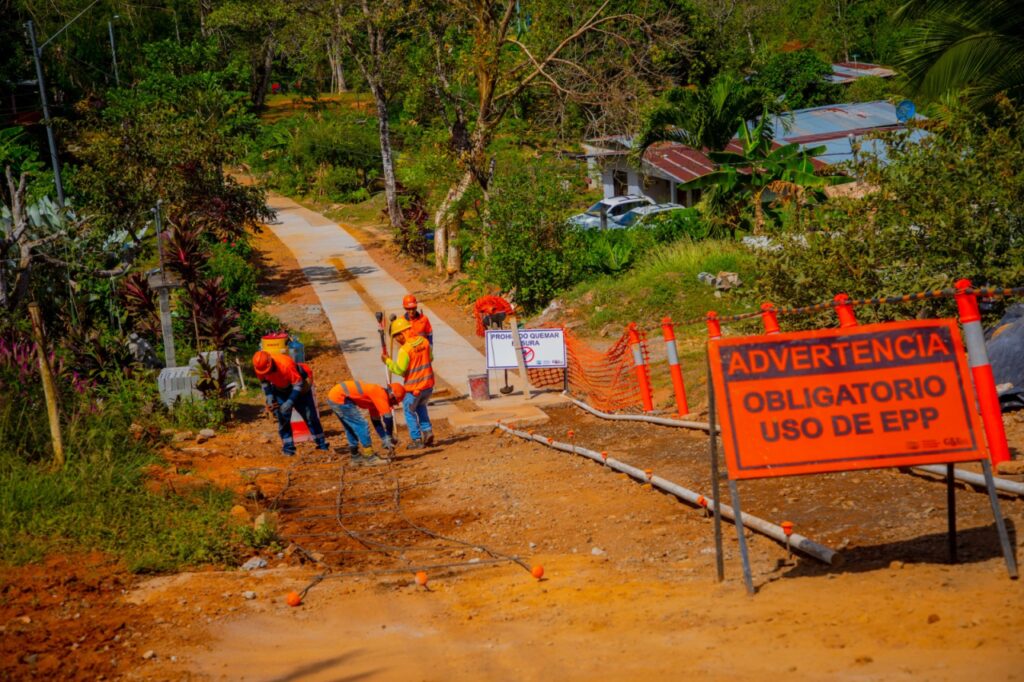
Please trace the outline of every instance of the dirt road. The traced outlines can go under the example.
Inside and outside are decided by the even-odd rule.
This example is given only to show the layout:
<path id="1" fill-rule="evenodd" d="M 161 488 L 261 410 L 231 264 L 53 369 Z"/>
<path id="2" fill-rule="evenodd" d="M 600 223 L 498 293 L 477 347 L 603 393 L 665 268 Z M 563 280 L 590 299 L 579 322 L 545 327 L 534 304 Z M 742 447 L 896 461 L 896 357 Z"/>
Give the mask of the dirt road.
<path id="1" fill-rule="evenodd" d="M 302 561 L 303 552 L 265 552 L 266 570 L 207 572 L 139 579 L 105 593 L 125 622 L 132 646 L 93 638 L 70 651 L 59 620 L 20 622 L 13 618 L 33 616 L 31 591 L 58 590 L 52 583 L 14 597 L 0 645 L 25 649 L 25 632 L 40 624 L 50 634 L 31 641 L 54 644 L 40 659 L 58 661 L 52 677 L 241 680 L 665 679 L 758 680 L 1007 680 L 1024 678 L 1024 585 L 1007 577 L 983 494 L 960 491 L 962 564 L 944 565 L 944 486 L 890 470 L 747 485 L 746 510 L 774 521 L 793 520 L 802 533 L 845 552 L 845 567 L 831 570 L 806 559 L 787 560 L 785 549 L 757 535 L 750 538 L 757 595 L 748 598 L 740 581 L 734 529 L 726 525 L 727 581 L 715 583 L 711 522 L 701 512 L 577 457 L 495 434 L 470 437 L 439 430 L 440 447 L 401 455 L 389 470 L 395 479 L 371 480 L 371 472 L 346 470 L 339 453 L 322 459 L 306 444 L 295 461 L 279 457 L 272 424 L 253 419 L 202 445 L 168 452 L 189 466 L 168 466 L 166 477 L 199 476 L 258 495 L 243 499 L 249 516 L 275 508 L 282 535 L 322 562 Z M 703 436 L 653 427 L 612 425 L 565 408 L 537 432 L 562 437 L 571 425 L 578 441 L 702 490 L 708 486 Z M 310 334 L 315 376 L 341 379 L 348 374 L 311 290 L 273 236 L 258 238 L 271 269 L 272 312 Z M 1024 501 L 1002 500 L 1019 555 Z M 539 582 L 515 562 L 491 563 L 488 551 L 545 567 Z M 401 515 L 445 539 L 409 532 L 388 495 L 398 485 Z M 432 563 L 462 563 L 452 569 L 429 569 L 427 589 L 414 584 L 415 568 Z M 296 609 L 285 605 L 285 596 L 324 575 Z M 30 667 L 6 656 L 3 678 L 29 677 Z M 361 551 L 369 537 L 402 550 Z M 329 437 L 340 444 L 337 421 L 325 414 Z M 301 472 L 329 471 L 302 484 Z M 371 487 L 365 495 L 351 494 L 359 482 Z M 1016 426 L 1012 446 L 1024 447 Z M 82 662 L 70 676 L 67 661 Z"/>

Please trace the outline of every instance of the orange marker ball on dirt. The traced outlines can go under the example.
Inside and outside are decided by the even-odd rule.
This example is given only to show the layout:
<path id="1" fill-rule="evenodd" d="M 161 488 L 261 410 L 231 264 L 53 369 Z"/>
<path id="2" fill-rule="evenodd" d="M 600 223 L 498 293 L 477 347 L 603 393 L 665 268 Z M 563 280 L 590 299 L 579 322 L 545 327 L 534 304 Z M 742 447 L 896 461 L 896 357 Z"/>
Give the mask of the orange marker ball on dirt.
<path id="1" fill-rule="evenodd" d="M 287 604 L 292 607 L 296 607 L 302 604 L 302 598 L 298 592 L 292 591 L 287 594 L 286 599 Z"/>
<path id="2" fill-rule="evenodd" d="M 416 584 L 422 587 L 426 587 L 428 580 L 427 574 L 423 571 L 420 571 L 415 574 L 415 578 Z"/>
<path id="3" fill-rule="evenodd" d="M 793 532 L 794 524 L 789 521 L 783 521 L 781 526 L 786 536 L 790 536 Z"/>
<path id="4" fill-rule="evenodd" d="M 573 439 L 575 437 L 575 433 L 572 429 L 567 432 L 567 436 L 571 439 Z"/>
<path id="5" fill-rule="evenodd" d="M 544 569 L 542 565 L 538 564 L 533 566 L 531 570 L 531 574 L 535 579 L 539 580 L 543 578 L 544 573 Z"/>

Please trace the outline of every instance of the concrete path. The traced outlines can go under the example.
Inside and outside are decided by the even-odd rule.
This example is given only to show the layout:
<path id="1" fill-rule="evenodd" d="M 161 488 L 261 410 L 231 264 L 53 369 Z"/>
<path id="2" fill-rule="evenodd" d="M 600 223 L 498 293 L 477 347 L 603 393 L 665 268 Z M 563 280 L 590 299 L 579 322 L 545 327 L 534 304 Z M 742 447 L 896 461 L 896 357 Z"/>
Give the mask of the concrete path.
<path id="1" fill-rule="evenodd" d="M 353 377 L 375 383 L 384 383 L 385 369 L 380 357 L 380 342 L 374 311 L 401 313 L 401 299 L 409 292 L 377 264 L 361 244 L 343 227 L 287 198 L 271 194 L 268 203 L 278 213 L 278 222 L 267 225 L 293 254 L 318 296 Z M 463 411 L 451 404 L 432 407 L 438 417 L 445 417 L 455 430 L 465 432 L 489 431 L 497 419 L 522 425 L 544 423 L 548 418 L 540 408 L 568 404 L 559 394 L 542 394 L 528 400 L 519 392 L 510 396 L 473 403 L 479 411 Z M 485 373 L 485 357 L 428 306 L 420 306 L 429 317 L 433 328 L 435 374 L 450 390 L 449 399 L 457 399 L 469 394 L 468 375 Z M 497 396 L 502 382 L 499 372 L 491 372 L 491 394 Z"/>
<path id="2" fill-rule="evenodd" d="M 374 311 L 401 314 L 401 300 L 409 292 L 375 262 L 362 245 L 345 229 L 321 215 L 300 206 L 292 200 L 272 194 L 268 203 L 278 213 L 278 223 L 267 225 L 292 252 L 317 294 L 354 377 L 377 383 L 384 382 L 385 370 L 380 358 L 380 343 Z M 434 371 L 457 395 L 468 394 L 467 376 L 485 372 L 485 360 L 482 354 L 427 306 L 420 307 L 430 318 L 434 332 Z"/>

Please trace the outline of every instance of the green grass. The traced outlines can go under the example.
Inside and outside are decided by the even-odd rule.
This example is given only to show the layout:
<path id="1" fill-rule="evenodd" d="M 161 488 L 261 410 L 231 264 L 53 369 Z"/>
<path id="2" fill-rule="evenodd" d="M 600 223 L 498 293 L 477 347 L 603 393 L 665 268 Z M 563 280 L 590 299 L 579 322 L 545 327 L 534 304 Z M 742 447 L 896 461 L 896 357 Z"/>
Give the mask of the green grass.
<path id="1" fill-rule="evenodd" d="M 634 322 L 647 331 L 649 346 L 653 353 L 651 371 L 654 388 L 662 395 L 670 396 L 670 376 L 665 363 L 660 321 L 668 314 L 676 324 L 675 331 L 690 409 L 697 409 L 706 399 L 705 353 L 706 327 L 703 323 L 684 326 L 679 323 L 702 316 L 710 310 L 726 315 L 753 309 L 757 304 L 750 292 L 758 269 L 755 257 L 734 242 L 722 240 L 680 241 L 653 250 L 636 266 L 624 274 L 606 276 L 580 284 L 564 297 L 568 308 L 575 308 L 584 323 L 583 332 L 595 333 L 611 324 L 610 340 L 616 338 L 629 322 Z M 737 272 L 744 285 L 716 297 L 714 288 L 698 281 L 697 274 L 705 271 L 715 275 L 722 271 Z M 733 325 L 730 332 L 755 333 L 757 319 L 752 322 Z M 673 409 L 675 401 L 667 397 L 657 408 Z"/>
<path id="2" fill-rule="evenodd" d="M 606 276 L 577 285 L 566 297 L 569 306 L 577 308 L 584 316 L 587 331 L 596 331 L 609 324 L 624 325 L 634 322 L 647 329 L 655 328 L 664 316 L 669 315 L 677 321 L 693 318 L 713 309 L 724 315 L 753 305 L 744 295 L 756 273 L 756 263 L 753 256 L 733 242 L 713 240 L 697 241 L 682 240 L 650 252 L 636 267 L 621 276 Z M 713 288 L 697 280 L 700 271 L 715 274 L 721 271 L 737 272 L 744 283 L 739 289 L 716 296 Z M 703 334 L 703 326 L 696 328 L 698 335 Z"/>
<path id="3" fill-rule="evenodd" d="M 0 512 L 0 561 L 19 563 L 38 561 L 51 552 L 100 550 L 120 557 L 132 572 L 170 571 L 189 565 L 232 563 L 237 557 L 241 538 L 226 515 L 233 502 L 233 492 L 203 485 L 183 494 L 150 492 L 145 488 L 147 466 L 161 462 L 152 444 L 132 437 L 128 427 L 136 420 L 145 425 L 145 389 L 135 385 L 142 382 L 123 382 L 120 386 L 90 395 L 72 408 L 63 428 L 67 462 L 63 469 L 55 469 L 50 460 L 47 422 L 38 398 L 30 392 L 0 406 Z"/>

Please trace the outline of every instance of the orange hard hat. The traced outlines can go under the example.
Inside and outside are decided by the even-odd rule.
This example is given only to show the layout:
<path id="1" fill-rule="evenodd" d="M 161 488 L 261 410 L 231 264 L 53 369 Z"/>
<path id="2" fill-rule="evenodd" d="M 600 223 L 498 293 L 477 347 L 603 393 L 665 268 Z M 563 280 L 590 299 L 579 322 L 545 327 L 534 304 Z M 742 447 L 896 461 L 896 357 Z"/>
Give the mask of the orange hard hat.
<path id="1" fill-rule="evenodd" d="M 406 388 L 401 384 L 396 382 L 389 385 L 390 392 L 398 402 L 401 402 L 404 398 L 406 394 Z"/>
<path id="2" fill-rule="evenodd" d="M 392 337 L 399 333 L 404 332 L 410 329 L 411 325 L 409 321 L 403 317 L 399 317 L 392 322 L 390 332 Z"/>
<path id="3" fill-rule="evenodd" d="M 408 294 L 403 299 L 403 308 L 407 310 L 415 310 L 418 306 L 418 301 L 414 295 Z"/>
<path id="4" fill-rule="evenodd" d="M 255 353 L 252 360 L 254 370 L 257 376 L 267 375 L 272 370 L 273 364 L 271 354 L 265 351 L 261 350 Z"/>

